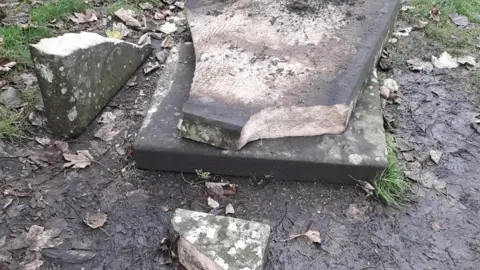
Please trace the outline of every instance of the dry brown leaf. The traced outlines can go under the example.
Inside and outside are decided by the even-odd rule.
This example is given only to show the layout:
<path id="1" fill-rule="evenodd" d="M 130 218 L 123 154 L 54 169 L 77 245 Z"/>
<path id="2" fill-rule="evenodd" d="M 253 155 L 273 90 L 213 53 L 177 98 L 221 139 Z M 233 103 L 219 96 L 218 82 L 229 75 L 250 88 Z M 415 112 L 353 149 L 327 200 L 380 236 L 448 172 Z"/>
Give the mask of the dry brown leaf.
<path id="1" fill-rule="evenodd" d="M 84 223 L 93 229 L 96 229 L 102 227 L 105 223 L 107 219 L 107 214 L 106 214 L 99 210 L 92 212 L 87 212 L 86 217 L 85 215 Z"/>
<path id="2" fill-rule="evenodd" d="M 439 22 L 440 20 L 440 15 L 441 13 L 439 8 L 438 7 L 434 7 L 434 8 L 430 10 L 429 15 L 430 15 L 430 19 L 431 19 L 436 22 Z"/>
<path id="3" fill-rule="evenodd" d="M 232 204 L 228 204 L 226 207 L 225 212 L 228 216 L 228 214 L 233 214 L 235 213 L 234 208 Z"/>
<path id="4" fill-rule="evenodd" d="M 236 190 L 237 186 L 235 184 L 231 184 L 227 182 L 223 183 L 210 182 L 206 182 L 205 184 L 207 189 L 212 193 L 219 196 L 229 195 L 233 195 L 236 194 Z"/>
<path id="5" fill-rule="evenodd" d="M 209 206 L 214 209 L 219 207 L 220 205 L 219 203 L 210 197 L 209 198 L 208 196 L 207 201 L 208 206 Z"/>
<path id="6" fill-rule="evenodd" d="M 418 58 L 414 58 L 414 59 L 407 60 L 407 64 L 408 64 L 410 70 L 415 71 L 424 71 L 425 73 L 429 73 L 433 71 L 433 67 L 432 63 L 423 61 L 422 60 Z"/>
<path id="7" fill-rule="evenodd" d="M 114 13 L 114 14 L 128 26 L 136 28 L 141 28 L 142 26 L 140 22 L 134 18 L 135 14 L 136 13 L 132 10 L 129 10 L 122 8 L 118 10 Z"/>
<path id="8" fill-rule="evenodd" d="M 441 158 L 443 153 L 441 151 L 431 150 L 430 152 L 430 156 L 431 160 L 437 164 L 439 164 Z"/>
<path id="9" fill-rule="evenodd" d="M 456 13 L 451 13 L 453 14 L 449 14 L 449 17 L 454 24 L 459 27 L 464 27 L 469 25 L 469 20 L 466 16 L 460 15 Z"/>
<path id="10" fill-rule="evenodd" d="M 107 124 L 99 129 L 94 135 L 95 137 L 100 139 L 104 141 L 111 141 L 114 137 L 120 133 L 120 130 L 113 130 L 113 124 Z"/>
<path id="11" fill-rule="evenodd" d="M 78 24 L 81 24 L 96 21 L 98 20 L 96 15 L 95 14 L 92 10 L 88 10 L 84 12 L 86 13 L 80 13 L 74 12 L 74 17 L 73 15 L 70 19 L 74 22 Z"/>
<path id="12" fill-rule="evenodd" d="M 63 156 L 68 162 L 63 165 L 63 168 L 69 167 L 76 168 L 84 168 L 90 165 L 94 158 L 91 155 L 88 150 L 78 150 L 76 155 L 74 154 L 65 154 L 64 152 Z"/>
<path id="13" fill-rule="evenodd" d="M 50 139 L 45 137 L 46 138 L 35 137 L 35 139 L 39 144 L 43 145 L 47 145 L 51 143 L 51 140 Z"/>
<path id="14" fill-rule="evenodd" d="M 17 197 L 25 197 L 31 195 L 27 192 L 12 188 L 8 188 L 3 191 L 4 196 L 5 195 L 9 195 Z"/>
<path id="15" fill-rule="evenodd" d="M 321 244 L 322 240 L 321 239 L 319 231 L 309 230 L 308 231 L 302 234 L 295 234 L 291 236 L 291 239 L 294 239 L 300 237 L 306 237 L 308 242 L 308 243 L 312 243 Z"/>

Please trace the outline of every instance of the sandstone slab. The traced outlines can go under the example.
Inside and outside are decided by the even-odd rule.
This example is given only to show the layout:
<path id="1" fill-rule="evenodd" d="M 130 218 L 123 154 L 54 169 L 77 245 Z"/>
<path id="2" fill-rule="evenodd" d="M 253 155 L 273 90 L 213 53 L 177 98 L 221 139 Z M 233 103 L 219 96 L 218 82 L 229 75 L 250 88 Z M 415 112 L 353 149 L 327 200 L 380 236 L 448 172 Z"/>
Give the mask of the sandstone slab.
<path id="1" fill-rule="evenodd" d="M 222 216 L 216 216 L 209 214 L 181 209 L 177 209 L 172 219 L 172 224 L 175 231 L 180 237 L 178 243 L 178 255 L 181 263 L 189 270 L 258 270 L 262 269 L 267 256 L 267 252 L 270 232 L 270 227 L 265 224 L 228 217 Z"/>
<path id="2" fill-rule="evenodd" d="M 54 38 L 42 39 L 39 43 L 31 45 L 30 49 L 50 129 L 54 134 L 62 136 L 76 136 L 85 130 L 88 125 L 149 55 L 152 49 L 148 47 L 143 47 L 120 40 L 106 38 L 94 33 L 83 32 L 79 33 L 69 33 Z"/>
<path id="3" fill-rule="evenodd" d="M 328 182 L 340 184 L 355 184 L 351 177 L 371 181 L 387 167 L 386 146 L 378 85 L 374 83 L 365 85 L 349 124 L 345 132 L 339 135 L 328 135 L 305 137 L 296 137 L 260 140 L 248 144 L 241 151 L 225 150 L 191 140 L 184 139 L 179 135 L 178 127 L 182 117 L 182 107 L 188 96 L 195 68 L 194 50 L 192 44 L 186 44 L 177 52 L 173 50 L 164 67 L 149 109 L 133 145 L 136 164 L 139 168 L 194 173 L 198 169 L 218 174 L 253 177 L 260 177 L 270 174 L 278 180 L 291 180 Z"/>
<path id="4" fill-rule="evenodd" d="M 248 0 L 226 1 L 197 0 L 187 2 L 188 16 L 196 57 L 196 68 L 189 98 L 183 107 L 182 137 L 228 149 L 240 149 L 249 142 L 257 139 L 306 136 L 314 136 L 324 134 L 339 134 L 345 131 L 360 90 L 373 67 L 387 35 L 392 26 L 399 8 L 399 0 L 377 0 L 351 1 L 331 0 L 327 1 L 307 0 L 303 1 L 287 0 Z"/>

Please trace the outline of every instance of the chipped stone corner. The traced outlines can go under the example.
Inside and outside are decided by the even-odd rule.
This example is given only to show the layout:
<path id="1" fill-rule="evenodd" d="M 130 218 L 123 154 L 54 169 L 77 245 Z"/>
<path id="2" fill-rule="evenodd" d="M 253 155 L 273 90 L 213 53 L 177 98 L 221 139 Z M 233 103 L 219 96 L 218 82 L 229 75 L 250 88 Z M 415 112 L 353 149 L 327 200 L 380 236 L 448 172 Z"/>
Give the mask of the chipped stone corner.
<path id="1" fill-rule="evenodd" d="M 256 222 L 221 216 L 216 216 L 204 213 L 181 209 L 177 209 L 172 220 L 172 225 L 175 231 L 179 235 L 178 248 L 179 261 L 189 270 L 261 270 L 266 260 L 270 230 L 268 225 Z"/>

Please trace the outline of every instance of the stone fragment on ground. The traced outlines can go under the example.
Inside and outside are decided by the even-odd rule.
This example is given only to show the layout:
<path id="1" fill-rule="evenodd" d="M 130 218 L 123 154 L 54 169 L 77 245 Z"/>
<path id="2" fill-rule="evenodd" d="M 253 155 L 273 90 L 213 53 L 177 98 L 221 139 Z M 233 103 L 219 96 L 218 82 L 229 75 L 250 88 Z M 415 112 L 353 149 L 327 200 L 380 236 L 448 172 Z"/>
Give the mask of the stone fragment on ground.
<path id="1" fill-rule="evenodd" d="M 116 39 L 106 38 L 94 33 L 86 32 L 70 33 L 54 38 L 43 39 L 38 43 L 30 46 L 31 54 L 45 107 L 45 113 L 51 130 L 55 135 L 75 137 L 85 130 L 88 125 L 150 54 L 152 50 L 149 46 L 141 46 Z"/>
<path id="2" fill-rule="evenodd" d="M 181 128 L 182 137 L 227 149 L 240 149 L 248 143 L 259 139 L 312 136 L 327 134 L 339 134 L 345 131 L 361 87 L 374 66 L 398 11 L 398 0 L 370 0 L 352 3 L 327 4 L 320 1 L 282 1 L 270 0 L 260 1 L 242 0 L 230 2 L 198 0 L 187 2 L 188 17 L 196 56 L 196 68 L 189 99 L 183 106 L 184 117 Z M 349 14 L 352 9 L 356 11 L 356 17 L 362 18 L 361 24 Z"/>
<path id="3" fill-rule="evenodd" d="M 172 220 L 172 224 L 175 231 L 180 237 L 178 243 L 178 255 L 181 263 L 189 270 L 255 270 L 262 269 L 266 260 L 270 230 L 269 226 L 261 223 L 222 216 L 216 216 L 204 213 L 181 209 L 177 209 Z"/>

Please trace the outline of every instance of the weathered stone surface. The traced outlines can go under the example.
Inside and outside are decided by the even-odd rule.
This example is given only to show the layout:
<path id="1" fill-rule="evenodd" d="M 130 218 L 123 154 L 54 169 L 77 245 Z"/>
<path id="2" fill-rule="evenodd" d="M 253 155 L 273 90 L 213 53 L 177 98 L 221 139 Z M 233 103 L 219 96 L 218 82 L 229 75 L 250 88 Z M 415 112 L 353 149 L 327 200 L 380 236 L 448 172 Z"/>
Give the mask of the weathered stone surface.
<path id="1" fill-rule="evenodd" d="M 196 68 L 189 99 L 183 107 L 184 116 L 181 131 L 183 137 L 227 149 L 240 149 L 248 142 L 263 138 L 277 138 L 342 133 L 346 127 L 360 89 L 372 68 L 386 36 L 394 21 L 399 7 L 399 0 L 334 1 L 250 0 L 224 1 L 198 0 L 187 2 L 188 15 L 196 56 Z"/>
<path id="2" fill-rule="evenodd" d="M 79 33 L 70 33 L 54 38 L 42 39 L 39 43 L 29 46 L 35 67 L 49 125 L 53 133 L 62 136 L 76 136 L 81 133 L 149 55 L 152 49 L 148 47 L 142 47 L 121 40 L 106 38 L 94 33 L 83 32 Z"/>
<path id="3" fill-rule="evenodd" d="M 173 50 L 164 67 L 149 109 L 143 124 L 133 145 L 135 162 L 139 168 L 194 173 L 198 169 L 217 174 L 244 176 L 253 176 L 272 175 L 278 180 L 291 180 L 328 182 L 340 184 L 355 184 L 351 177 L 367 181 L 371 181 L 387 167 L 386 146 L 378 85 L 374 83 L 366 85 L 358 101 L 347 130 L 339 135 L 328 135 L 260 140 L 248 144 L 240 151 L 220 150 L 216 147 L 181 138 L 178 129 L 178 124 L 182 117 L 182 106 L 187 99 L 195 68 L 195 58 L 192 44 L 183 46 L 178 54 Z"/>
<path id="4" fill-rule="evenodd" d="M 256 270 L 263 269 L 263 265 L 266 259 L 270 232 L 270 227 L 265 224 L 228 217 L 220 216 L 216 216 L 204 213 L 181 209 L 177 209 L 172 220 L 172 224 L 175 230 L 180 236 L 178 244 L 178 255 L 181 263 L 189 270 Z"/>

